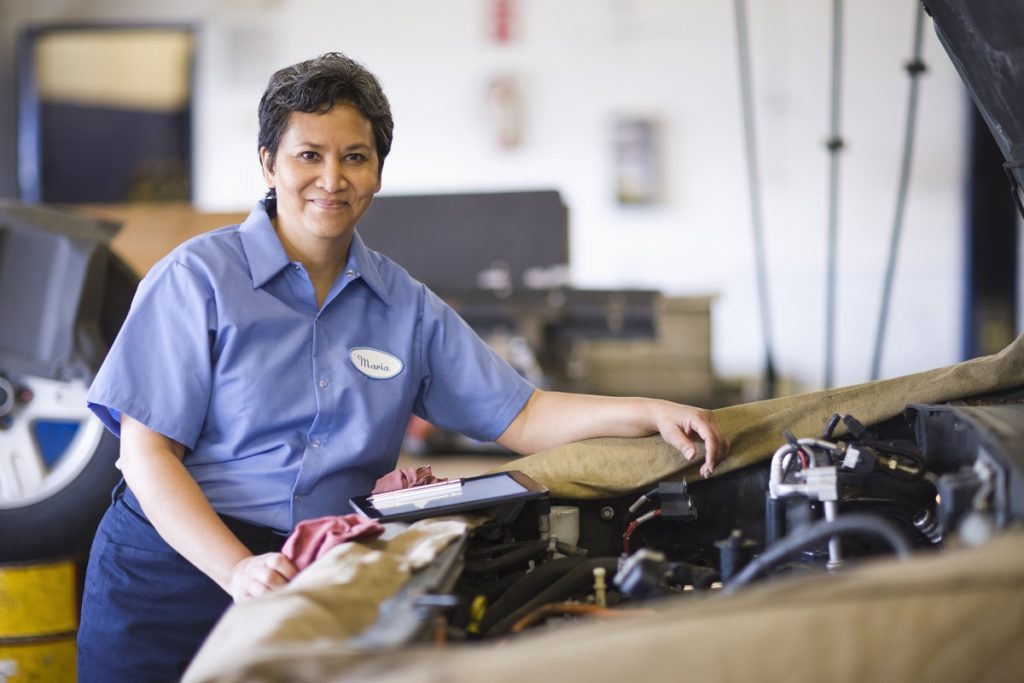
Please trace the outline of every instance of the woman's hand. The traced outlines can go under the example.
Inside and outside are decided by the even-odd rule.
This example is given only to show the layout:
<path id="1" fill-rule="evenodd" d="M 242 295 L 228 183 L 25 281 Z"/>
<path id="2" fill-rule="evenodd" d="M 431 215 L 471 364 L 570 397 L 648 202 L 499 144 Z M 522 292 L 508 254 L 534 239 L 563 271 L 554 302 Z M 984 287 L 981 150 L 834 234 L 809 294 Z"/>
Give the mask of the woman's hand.
<path id="1" fill-rule="evenodd" d="M 247 557 L 238 562 L 233 568 L 229 582 L 228 591 L 236 603 L 264 594 L 287 584 L 299 572 L 293 563 L 282 553 L 267 553 L 260 555 Z"/>
<path id="2" fill-rule="evenodd" d="M 699 452 L 693 440 L 696 435 L 705 443 L 705 461 L 700 470 L 702 476 L 707 479 L 717 464 L 727 456 L 729 447 L 726 437 L 722 434 L 713 412 L 709 410 L 660 400 L 651 400 L 649 406 L 651 423 L 666 442 L 681 452 L 687 460 L 692 461 L 697 457 Z"/>

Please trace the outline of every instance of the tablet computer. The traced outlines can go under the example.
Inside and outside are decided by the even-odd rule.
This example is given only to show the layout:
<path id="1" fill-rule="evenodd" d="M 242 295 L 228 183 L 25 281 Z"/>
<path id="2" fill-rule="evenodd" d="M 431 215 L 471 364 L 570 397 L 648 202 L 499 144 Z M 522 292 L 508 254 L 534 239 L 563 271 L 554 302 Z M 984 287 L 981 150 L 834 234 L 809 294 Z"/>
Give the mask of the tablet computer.
<path id="1" fill-rule="evenodd" d="M 357 496 L 350 499 L 351 507 L 364 516 L 384 523 L 396 521 L 411 521 L 424 518 L 475 511 L 481 512 L 491 508 L 512 503 L 520 503 L 548 496 L 548 489 L 521 472 L 514 470 L 412 487 L 379 494 Z"/>

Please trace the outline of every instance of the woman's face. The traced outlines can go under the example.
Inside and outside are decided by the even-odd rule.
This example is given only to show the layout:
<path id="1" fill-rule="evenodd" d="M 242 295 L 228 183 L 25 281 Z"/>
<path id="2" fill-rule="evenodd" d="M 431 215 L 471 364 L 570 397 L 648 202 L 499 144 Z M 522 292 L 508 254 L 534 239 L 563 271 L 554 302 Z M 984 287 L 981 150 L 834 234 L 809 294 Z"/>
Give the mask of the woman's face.
<path id="1" fill-rule="evenodd" d="M 346 247 L 359 220 L 372 203 L 373 197 L 380 189 L 380 170 L 371 123 L 355 108 L 347 104 L 339 104 L 324 113 L 291 112 L 271 169 L 269 150 L 261 149 L 265 178 L 268 186 L 276 189 L 278 226 L 287 242 L 313 244 L 322 239 L 343 241 Z"/>

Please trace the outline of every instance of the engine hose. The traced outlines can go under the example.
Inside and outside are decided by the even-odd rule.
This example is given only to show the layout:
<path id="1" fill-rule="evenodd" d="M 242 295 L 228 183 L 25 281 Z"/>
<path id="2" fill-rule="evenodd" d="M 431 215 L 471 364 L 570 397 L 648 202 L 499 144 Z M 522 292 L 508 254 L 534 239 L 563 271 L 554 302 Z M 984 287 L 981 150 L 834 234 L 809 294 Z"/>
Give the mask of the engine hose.
<path id="1" fill-rule="evenodd" d="M 614 574 L 618 568 L 618 557 L 604 557 L 583 560 L 552 584 L 518 607 L 511 613 L 502 617 L 483 631 L 489 636 L 501 635 L 508 632 L 518 620 L 540 606 L 548 603 L 562 601 L 591 586 L 594 580 L 594 569 L 603 568 L 610 574 Z"/>
<path id="2" fill-rule="evenodd" d="M 465 556 L 467 560 L 482 560 L 500 555 L 510 551 L 521 547 L 538 543 L 541 539 L 529 539 L 529 540 L 505 542 L 495 545 L 472 545 L 467 550 Z"/>
<path id="3" fill-rule="evenodd" d="M 841 516 L 834 520 L 826 520 L 814 523 L 777 542 L 753 560 L 733 578 L 723 590 L 724 594 L 734 592 L 754 579 L 765 570 L 813 545 L 835 536 L 846 534 L 864 534 L 879 537 L 889 544 L 898 556 L 905 559 L 911 554 L 911 547 L 905 536 L 894 524 L 883 518 L 876 515 L 854 513 Z"/>
<path id="4" fill-rule="evenodd" d="M 528 561 L 547 550 L 549 543 L 544 539 L 523 544 L 513 548 L 493 559 L 468 559 L 465 564 L 464 572 L 468 574 L 474 574 L 500 571 Z"/>
<path id="5" fill-rule="evenodd" d="M 488 607 L 480 623 L 480 632 L 485 634 L 490 627 L 562 577 L 583 561 L 579 558 L 568 557 L 557 559 L 541 564 L 531 571 L 524 574 Z"/>
<path id="6" fill-rule="evenodd" d="M 474 595 L 481 595 L 487 600 L 487 604 L 491 604 L 496 601 L 517 582 L 523 578 L 528 572 L 522 571 L 505 574 L 495 578 L 488 577 L 483 580 L 481 585 L 476 585 L 469 583 L 465 584 Z"/>

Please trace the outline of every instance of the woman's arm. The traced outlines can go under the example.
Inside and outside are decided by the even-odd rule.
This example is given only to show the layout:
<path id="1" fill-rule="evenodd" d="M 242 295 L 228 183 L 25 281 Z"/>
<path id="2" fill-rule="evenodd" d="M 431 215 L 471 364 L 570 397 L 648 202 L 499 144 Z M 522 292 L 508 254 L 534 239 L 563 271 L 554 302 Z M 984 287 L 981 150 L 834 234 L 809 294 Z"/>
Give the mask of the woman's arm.
<path id="1" fill-rule="evenodd" d="M 238 601 L 261 594 L 287 583 L 297 572 L 293 564 L 280 552 L 254 556 L 234 535 L 217 515 L 197 484 L 183 465 L 184 446 L 152 430 L 126 415 L 121 416 L 121 468 L 126 481 L 152 524 L 167 543 Z"/>
<path id="2" fill-rule="evenodd" d="M 534 391 L 521 411 L 496 442 L 520 454 L 532 453 L 579 440 L 606 436 L 637 437 L 660 433 L 663 439 L 691 461 L 698 455 L 692 438 L 698 437 L 704 442 L 706 455 L 701 474 L 706 478 L 728 453 L 728 444 L 711 411 L 657 399 L 612 397 L 544 391 L 538 389 Z"/>

